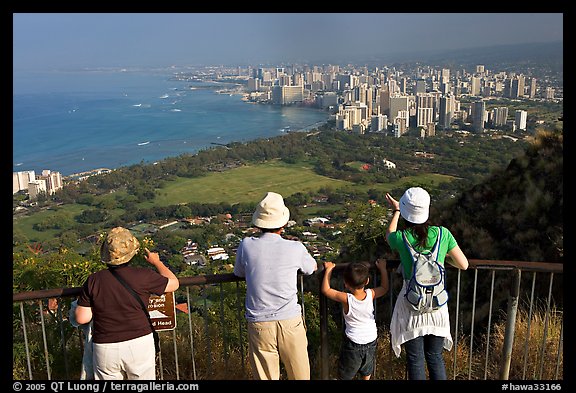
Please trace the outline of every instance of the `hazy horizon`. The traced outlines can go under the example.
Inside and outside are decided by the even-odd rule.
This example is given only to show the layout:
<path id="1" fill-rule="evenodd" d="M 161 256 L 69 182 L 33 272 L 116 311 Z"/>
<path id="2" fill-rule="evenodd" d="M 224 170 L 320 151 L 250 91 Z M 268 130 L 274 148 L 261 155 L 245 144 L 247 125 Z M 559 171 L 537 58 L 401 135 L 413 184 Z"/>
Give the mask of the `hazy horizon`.
<path id="1" fill-rule="evenodd" d="M 309 62 L 339 59 L 353 61 L 356 57 L 465 49 L 498 45 L 563 42 L 563 13 L 181 13 L 13 13 L 13 71 L 86 67 L 162 67 L 174 65 L 247 64 L 269 64 L 287 62 Z"/>

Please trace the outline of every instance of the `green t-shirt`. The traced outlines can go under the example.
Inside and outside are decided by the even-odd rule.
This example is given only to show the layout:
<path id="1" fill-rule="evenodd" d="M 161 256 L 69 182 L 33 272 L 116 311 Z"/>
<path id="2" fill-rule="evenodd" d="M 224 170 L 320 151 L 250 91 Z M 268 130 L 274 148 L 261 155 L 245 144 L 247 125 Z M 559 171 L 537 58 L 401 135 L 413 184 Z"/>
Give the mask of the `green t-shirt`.
<path id="1" fill-rule="evenodd" d="M 397 250 L 399 253 L 402 266 L 404 270 L 403 276 L 408 279 L 411 275 L 412 267 L 412 263 L 411 255 L 403 241 L 402 230 L 398 230 L 389 234 L 387 240 L 392 250 Z M 442 236 L 439 247 L 438 258 L 439 263 L 443 265 L 447 252 L 453 249 L 457 244 L 456 240 L 448 229 L 442 226 Z M 416 240 L 410 229 L 404 230 L 407 239 L 414 248 L 415 250 L 420 251 L 431 250 L 435 243 L 438 236 L 439 230 L 439 226 L 430 226 L 428 232 L 427 247 L 424 249 L 416 245 Z"/>

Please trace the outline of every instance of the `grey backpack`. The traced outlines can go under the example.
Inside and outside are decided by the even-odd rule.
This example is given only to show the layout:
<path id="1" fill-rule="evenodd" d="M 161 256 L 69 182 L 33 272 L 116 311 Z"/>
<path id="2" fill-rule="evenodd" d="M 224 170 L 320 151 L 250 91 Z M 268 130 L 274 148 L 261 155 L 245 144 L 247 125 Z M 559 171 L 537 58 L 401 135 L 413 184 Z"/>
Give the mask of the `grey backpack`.
<path id="1" fill-rule="evenodd" d="M 448 300 L 448 294 L 445 288 L 445 268 L 438 261 L 438 256 L 439 246 L 442 235 L 442 228 L 439 226 L 439 233 L 436 241 L 432 249 L 428 251 L 416 251 L 413 246 L 409 243 L 403 230 L 402 233 L 403 239 L 406 246 L 411 255 L 413 263 L 411 275 L 409 278 L 405 278 L 407 282 L 406 289 L 404 296 L 413 309 L 422 313 L 432 311 L 437 309 L 444 305 Z"/>

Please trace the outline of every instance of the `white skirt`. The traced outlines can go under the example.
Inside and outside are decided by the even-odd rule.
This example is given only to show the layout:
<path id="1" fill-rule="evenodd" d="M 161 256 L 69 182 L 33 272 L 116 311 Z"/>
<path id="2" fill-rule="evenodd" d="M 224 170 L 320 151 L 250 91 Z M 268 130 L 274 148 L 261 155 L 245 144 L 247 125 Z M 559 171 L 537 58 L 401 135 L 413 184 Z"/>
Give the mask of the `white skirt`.
<path id="1" fill-rule="evenodd" d="M 418 337 L 430 334 L 444 338 L 444 349 L 450 351 L 452 347 L 453 343 L 450 331 L 450 323 L 447 303 L 437 310 L 426 313 L 419 313 L 414 310 L 405 298 L 404 294 L 406 290 L 406 282 L 404 281 L 403 287 L 396 301 L 391 321 L 391 340 L 392 348 L 396 356 L 399 357 L 401 353 L 401 345 L 407 341 L 411 340 Z"/>

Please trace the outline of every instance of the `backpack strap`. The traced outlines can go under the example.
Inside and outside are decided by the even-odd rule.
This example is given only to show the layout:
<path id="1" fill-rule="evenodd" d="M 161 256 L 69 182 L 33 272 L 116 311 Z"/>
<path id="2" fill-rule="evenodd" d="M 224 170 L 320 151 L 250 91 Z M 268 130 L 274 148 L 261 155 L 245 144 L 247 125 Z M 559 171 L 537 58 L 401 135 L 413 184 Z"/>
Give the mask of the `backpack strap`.
<path id="1" fill-rule="evenodd" d="M 442 227 L 440 226 L 438 226 L 439 233 L 438 234 L 437 239 L 431 251 L 434 255 L 435 252 L 435 257 L 437 260 L 437 255 L 439 251 L 439 246 L 441 241 L 442 233 Z"/>
<path id="2" fill-rule="evenodd" d="M 436 252 L 441 240 L 442 234 L 442 228 L 441 226 L 437 226 L 437 227 L 439 231 L 437 238 L 430 252 Z M 414 249 L 413 245 L 409 242 L 405 234 L 404 230 L 401 231 L 403 239 L 403 240 L 406 246 L 409 250 L 414 250 L 415 252 L 419 252 Z"/>
<path id="3" fill-rule="evenodd" d="M 405 230 L 401 231 L 404 243 L 408 250 L 411 256 L 412 262 L 412 270 L 414 266 L 414 255 L 420 253 L 420 251 L 417 251 L 414 247 L 408 240 L 405 234 Z M 441 226 L 437 226 L 437 227 L 439 231 L 437 238 L 431 250 L 429 250 L 430 252 L 434 254 L 435 252 L 435 257 L 437 260 L 437 255 L 439 251 L 439 247 L 442 235 L 442 228 Z M 402 273 L 404 277 L 404 270 L 402 270 Z"/>

